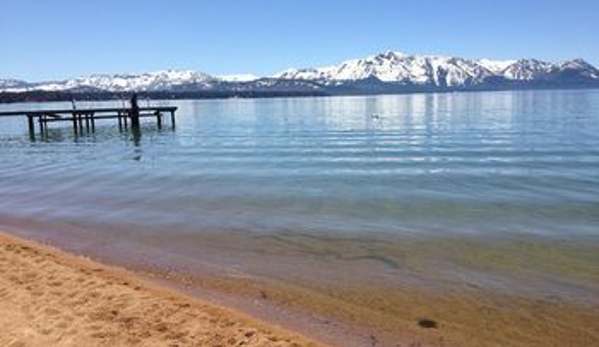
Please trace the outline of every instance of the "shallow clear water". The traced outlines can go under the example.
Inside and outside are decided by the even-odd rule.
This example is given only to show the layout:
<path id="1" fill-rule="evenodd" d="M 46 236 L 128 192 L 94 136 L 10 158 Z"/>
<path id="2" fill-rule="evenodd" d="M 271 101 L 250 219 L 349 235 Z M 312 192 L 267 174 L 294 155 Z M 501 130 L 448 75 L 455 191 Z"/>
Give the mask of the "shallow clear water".
<path id="1" fill-rule="evenodd" d="M 69 125 L 52 124 L 48 140 L 29 141 L 25 119 L 0 119 L 0 213 L 36 219 L 56 219 L 133 224 L 191 231 L 237 229 L 249 231 L 276 231 L 359 233 L 528 233 L 565 236 L 599 234 L 599 90 L 541 91 L 292 99 L 228 100 L 151 102 L 179 106 L 176 130 L 157 130 L 152 122 L 145 124 L 140 139 L 118 131 L 114 121 L 106 121 L 91 135 L 75 137 Z M 1 110 L 71 106 L 56 104 L 0 105 Z"/>
<path id="2" fill-rule="evenodd" d="M 47 139 L 29 140 L 25 119 L 0 119 L 0 228 L 112 263 L 166 275 L 171 279 L 185 278 L 198 287 L 200 294 L 212 290 L 242 296 L 241 309 L 275 323 L 297 328 L 297 322 L 274 315 L 263 306 L 265 295 L 275 304 L 293 308 L 310 319 L 302 331 L 312 336 L 324 320 L 324 338 L 330 336 L 329 320 L 313 319 L 321 314 L 350 322 L 349 335 L 339 344 L 365 337 L 352 324 L 400 333 L 395 324 L 422 315 L 470 329 L 468 339 L 482 331 L 506 331 L 514 341 L 542 331 L 558 331 L 586 325 L 594 319 L 576 315 L 580 306 L 595 311 L 599 306 L 599 90 L 574 91 L 538 91 L 320 98 L 151 102 L 179 106 L 176 129 L 157 129 L 153 122 L 144 122 L 140 137 L 118 129 L 115 120 L 97 124 L 95 133 L 76 137 L 68 124 L 52 124 Z M 0 111 L 17 109 L 68 108 L 70 103 L 0 105 Z M 514 299 L 509 317 L 490 319 L 488 308 L 494 305 L 506 313 L 504 294 Z M 552 317 L 546 307 L 560 311 L 558 321 L 537 325 L 537 317 Z M 123 106 L 119 102 L 79 104 L 85 106 Z M 426 301 L 440 293 L 448 293 L 447 301 Z M 505 327 L 506 322 L 514 322 L 523 333 Z M 532 305 L 522 306 L 520 298 L 533 298 Z M 532 325 L 520 326 L 534 316 Z"/>
<path id="3" fill-rule="evenodd" d="M 118 130 L 115 120 L 98 123 L 94 134 L 76 137 L 68 124 L 52 124 L 48 138 L 30 141 L 25 119 L 0 119 L 0 229 L 8 229 L 76 251 L 130 266 L 148 266 L 193 273 L 231 271 L 295 283 L 365 283 L 422 284 L 443 289 L 455 284 L 537 295 L 567 295 L 574 298 L 594 298 L 599 288 L 599 104 L 598 90 L 437 94 L 359 97 L 152 102 L 179 106 L 176 129 L 157 129 L 151 120 L 144 123 L 140 136 Z M 3 110 L 30 108 L 64 108 L 69 104 L 44 104 L 0 105 Z M 97 103 L 78 106 L 107 106 L 121 103 Z"/>

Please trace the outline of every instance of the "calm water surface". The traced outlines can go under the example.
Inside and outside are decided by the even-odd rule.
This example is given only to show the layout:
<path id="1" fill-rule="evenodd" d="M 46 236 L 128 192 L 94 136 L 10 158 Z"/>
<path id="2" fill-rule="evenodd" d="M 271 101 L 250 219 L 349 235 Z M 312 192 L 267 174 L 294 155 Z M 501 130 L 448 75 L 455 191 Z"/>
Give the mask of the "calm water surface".
<path id="1" fill-rule="evenodd" d="M 513 236 L 552 240 L 582 240 L 595 243 L 599 235 L 599 90 L 541 91 L 286 99 L 187 101 L 151 102 L 179 106 L 176 130 L 158 130 L 152 122 L 145 123 L 140 137 L 118 130 L 114 121 L 100 122 L 94 134 L 75 137 L 69 125 L 52 124 L 48 138 L 29 141 L 25 119 L 0 119 L 0 217 L 22 223 L 56 223 L 55 236 L 70 225 L 70 237 L 97 243 L 107 237 L 116 240 L 127 237 L 168 254 L 176 254 L 203 259 L 187 239 L 210 234 L 211 250 L 220 248 L 243 252 L 243 242 L 233 246 L 212 235 L 235 231 L 251 237 L 279 235 L 330 238 L 361 237 L 365 239 L 422 235 L 442 238 L 466 235 L 479 238 Z M 395 272 L 400 264 L 372 247 L 364 258 Z M 0 105 L 0 110 L 71 107 L 65 103 Z M 244 268 L 246 258 L 210 261 Z M 267 250 L 248 242 L 256 260 Z M 112 103 L 95 103 L 88 106 L 106 106 Z M 187 241 L 169 242 L 184 236 Z"/>

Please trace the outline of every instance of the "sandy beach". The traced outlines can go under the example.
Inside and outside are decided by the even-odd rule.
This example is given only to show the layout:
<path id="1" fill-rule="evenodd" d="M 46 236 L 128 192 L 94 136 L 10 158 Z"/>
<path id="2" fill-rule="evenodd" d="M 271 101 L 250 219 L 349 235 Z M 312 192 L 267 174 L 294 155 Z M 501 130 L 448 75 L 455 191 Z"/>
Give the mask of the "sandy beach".
<path id="1" fill-rule="evenodd" d="M 598 339 L 597 308 L 560 300 L 552 301 L 504 295 L 483 291 L 437 292 L 407 287 L 352 286 L 312 288 L 305 285 L 290 285 L 248 277 L 199 275 L 191 276 L 154 272 L 133 267 L 134 271 L 102 264 L 83 256 L 76 256 L 39 243 L 0 232 L 0 327 L 0 346 L 323 346 L 318 340 L 341 346 L 491 346 L 495 347 L 548 346 L 594 346 Z M 327 319 L 319 323 L 313 321 L 303 325 L 295 321 L 278 321 L 262 308 L 257 310 L 243 303 L 258 302 Z M 242 301 L 212 300 L 195 294 L 206 290 L 238 298 Z M 340 335 L 334 336 L 332 328 L 339 323 L 342 328 Z M 244 312 L 259 318 L 251 318 L 240 312 Z M 176 283 L 186 283 L 180 289 Z"/>
<path id="2" fill-rule="evenodd" d="M 129 271 L 96 263 L 86 258 L 73 256 L 49 247 L 4 234 L 0 234 L 0 330 L 0 345 L 13 347 L 38 346 L 248 346 L 323 346 L 318 343 L 275 327 L 265 325 L 236 312 L 199 301 L 157 286 L 139 278 Z"/>

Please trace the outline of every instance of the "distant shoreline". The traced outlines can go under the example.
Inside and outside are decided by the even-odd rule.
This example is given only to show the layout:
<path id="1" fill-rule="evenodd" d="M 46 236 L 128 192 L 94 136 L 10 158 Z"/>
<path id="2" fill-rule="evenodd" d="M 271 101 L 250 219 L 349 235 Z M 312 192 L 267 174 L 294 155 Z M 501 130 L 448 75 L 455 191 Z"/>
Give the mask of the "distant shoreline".
<path id="1" fill-rule="evenodd" d="M 532 86 L 485 88 L 418 88 L 392 92 L 374 92 L 370 93 L 360 92 L 342 92 L 336 93 L 316 91 L 312 92 L 294 91 L 272 91 L 265 92 L 249 91 L 245 92 L 211 91 L 174 92 L 165 91 L 138 92 L 139 98 L 154 100 L 176 100 L 249 99 L 290 98 L 321 97 L 348 96 L 371 96 L 394 95 L 430 94 L 489 92 L 552 90 L 590 90 L 599 89 L 597 85 L 583 85 L 579 86 Z M 74 92 L 32 91 L 27 92 L 0 92 L 0 104 L 55 102 L 86 101 L 108 101 L 128 99 L 134 91 L 118 92 Z"/>

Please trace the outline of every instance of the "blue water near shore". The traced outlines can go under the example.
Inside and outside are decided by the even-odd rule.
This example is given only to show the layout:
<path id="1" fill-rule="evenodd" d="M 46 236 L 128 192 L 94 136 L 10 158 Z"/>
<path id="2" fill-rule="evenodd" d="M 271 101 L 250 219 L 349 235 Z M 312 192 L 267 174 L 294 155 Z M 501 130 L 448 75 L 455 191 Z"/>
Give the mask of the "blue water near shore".
<path id="1" fill-rule="evenodd" d="M 450 293 L 449 301 L 458 309 L 475 304 L 484 325 L 496 318 L 505 323 L 515 345 L 529 340 L 519 331 L 521 323 L 534 320 L 534 326 L 554 333 L 582 308 L 597 312 L 599 301 L 599 90 L 555 90 L 319 98 L 179 101 L 151 101 L 152 105 L 178 105 L 176 129 L 157 128 L 154 120 L 144 119 L 140 135 L 118 129 L 115 119 L 99 122 L 94 133 L 75 136 L 70 123 L 52 123 L 47 137 L 30 140 L 25 119 L 0 119 L 0 229 L 55 245 L 109 263 L 161 274 L 173 282 L 184 278 L 183 287 L 203 298 L 213 278 L 223 295 L 246 295 L 245 290 L 260 289 L 260 297 L 249 296 L 240 309 L 282 326 L 297 327 L 293 314 L 286 320 L 264 308 L 266 293 L 290 289 L 291 301 L 271 301 L 285 308 L 316 298 L 342 312 L 377 312 L 393 321 L 395 308 L 414 305 L 410 298 L 393 293 Z M 324 323 L 325 336 L 330 336 L 330 320 L 324 320 L 309 307 L 299 313 L 310 318 L 302 331 L 310 336 Z M 0 111 L 72 107 L 70 103 L 0 105 Z M 441 327 L 460 324 L 460 311 L 449 303 L 421 316 L 434 318 L 445 310 L 457 321 L 441 323 Z M 348 342 L 365 337 L 369 346 L 373 336 L 351 326 Z M 78 103 L 78 107 L 124 106 L 121 102 Z M 514 316 L 493 315 L 489 308 L 495 307 Z M 535 309 L 519 305 L 525 298 L 532 298 Z M 506 294 L 516 299 L 514 306 L 506 307 Z M 560 317 L 548 317 L 553 310 L 560 309 Z M 583 321 L 586 329 L 594 316 Z M 519 326 L 511 331 L 509 321 Z M 419 307 L 415 312 L 429 312 Z"/>
<path id="2" fill-rule="evenodd" d="M 157 129 L 151 121 L 144 123 L 140 138 L 118 130 L 114 120 L 98 124 L 95 134 L 75 137 L 69 123 L 51 125 L 49 138 L 29 141 L 25 119 L 0 119 L 0 213 L 35 219 L 76 219 L 89 222 L 129 223 L 196 231 L 234 229 L 261 232 L 291 231 L 317 233 L 524 233 L 565 236 L 599 235 L 599 90 L 560 90 L 321 98 L 182 101 L 151 101 L 151 105 L 178 105 L 177 129 Z M 71 107 L 69 103 L 0 105 L 0 110 Z M 121 103 L 88 103 L 78 107 L 117 105 Z"/>

